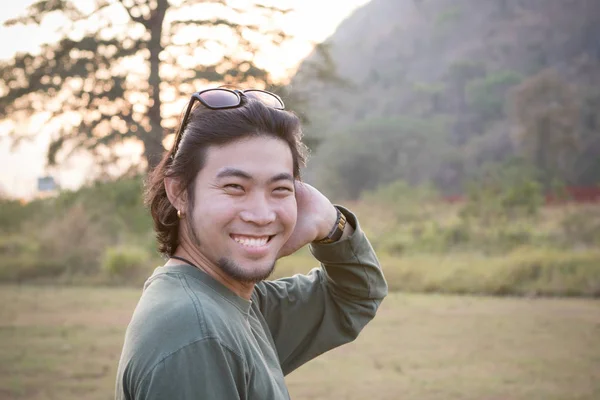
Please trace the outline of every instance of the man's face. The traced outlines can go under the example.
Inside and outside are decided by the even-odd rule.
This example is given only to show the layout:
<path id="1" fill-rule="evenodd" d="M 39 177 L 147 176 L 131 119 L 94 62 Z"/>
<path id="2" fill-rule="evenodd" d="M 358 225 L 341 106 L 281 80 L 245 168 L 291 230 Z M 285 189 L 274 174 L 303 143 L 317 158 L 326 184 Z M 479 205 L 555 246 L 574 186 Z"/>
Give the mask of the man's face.
<path id="1" fill-rule="evenodd" d="M 279 251 L 290 236 L 296 223 L 297 209 L 294 188 L 292 152 L 283 140 L 271 137 L 262 136 L 240 140 L 220 147 L 213 146 L 208 149 L 204 166 L 195 179 L 193 210 L 190 221 L 195 242 L 202 256 L 236 280 L 244 282 L 255 282 L 267 278 L 272 271 Z"/>

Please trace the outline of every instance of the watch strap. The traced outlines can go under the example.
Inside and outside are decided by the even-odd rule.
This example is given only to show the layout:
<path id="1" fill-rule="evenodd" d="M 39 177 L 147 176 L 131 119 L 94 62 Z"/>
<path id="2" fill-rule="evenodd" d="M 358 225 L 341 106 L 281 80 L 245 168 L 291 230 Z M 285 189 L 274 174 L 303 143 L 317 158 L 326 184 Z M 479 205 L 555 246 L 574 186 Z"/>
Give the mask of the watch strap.
<path id="1" fill-rule="evenodd" d="M 346 216 L 336 207 L 337 214 L 337 218 L 336 222 L 329 233 L 325 238 L 316 241 L 313 243 L 320 244 L 327 244 L 332 243 L 338 241 L 342 237 L 347 221 Z"/>

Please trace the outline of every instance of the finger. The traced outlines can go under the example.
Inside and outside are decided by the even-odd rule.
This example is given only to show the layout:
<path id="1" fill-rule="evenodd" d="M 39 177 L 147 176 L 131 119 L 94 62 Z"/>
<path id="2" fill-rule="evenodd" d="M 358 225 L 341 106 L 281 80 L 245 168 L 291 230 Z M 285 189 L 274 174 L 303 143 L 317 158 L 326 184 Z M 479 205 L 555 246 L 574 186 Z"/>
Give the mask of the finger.
<path id="1" fill-rule="evenodd" d="M 296 196 L 301 195 L 307 191 L 306 185 L 304 182 L 297 180 L 294 183 Z"/>

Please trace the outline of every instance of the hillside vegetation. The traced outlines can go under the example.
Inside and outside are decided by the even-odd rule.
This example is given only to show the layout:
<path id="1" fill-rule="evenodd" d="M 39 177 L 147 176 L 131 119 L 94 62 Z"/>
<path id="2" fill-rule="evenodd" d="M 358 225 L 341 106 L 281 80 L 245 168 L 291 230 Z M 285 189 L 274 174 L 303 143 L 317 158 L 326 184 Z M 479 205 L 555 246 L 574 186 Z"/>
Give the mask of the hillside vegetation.
<path id="1" fill-rule="evenodd" d="M 345 20 L 325 44 L 341 79 L 315 83 L 310 57 L 302 65 L 292 83 L 293 90 L 311 94 L 306 112 L 312 122 L 306 132 L 322 139 L 309 172 L 311 177 L 329 190 L 329 194 L 343 198 L 359 198 L 362 192 L 396 180 L 403 180 L 413 185 L 430 183 L 446 194 L 465 193 L 472 179 L 480 179 L 483 171 L 519 165 L 548 191 L 558 183 L 574 187 L 600 184 L 600 6 L 600 2 L 592 0 L 416 0 L 412 1 L 372 0 Z"/>

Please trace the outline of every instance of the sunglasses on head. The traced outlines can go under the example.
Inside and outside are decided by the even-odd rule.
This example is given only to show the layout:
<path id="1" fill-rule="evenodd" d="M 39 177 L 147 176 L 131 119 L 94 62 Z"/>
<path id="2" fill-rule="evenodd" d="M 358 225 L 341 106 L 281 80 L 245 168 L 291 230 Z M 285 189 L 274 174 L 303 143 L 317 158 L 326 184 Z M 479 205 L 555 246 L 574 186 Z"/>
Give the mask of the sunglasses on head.
<path id="1" fill-rule="evenodd" d="M 176 135 L 172 153 L 172 158 L 176 154 L 180 140 L 187 123 L 188 118 L 195 102 L 198 101 L 204 106 L 210 109 L 216 110 L 223 109 L 236 108 L 242 106 L 242 97 L 245 97 L 257 100 L 270 107 L 280 110 L 285 110 L 284 104 L 280 97 L 273 93 L 266 91 L 256 89 L 242 90 L 233 90 L 225 88 L 214 88 L 200 91 L 193 94 L 189 102 L 188 106 Z"/>

